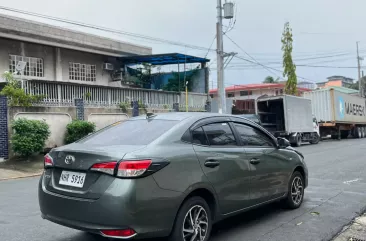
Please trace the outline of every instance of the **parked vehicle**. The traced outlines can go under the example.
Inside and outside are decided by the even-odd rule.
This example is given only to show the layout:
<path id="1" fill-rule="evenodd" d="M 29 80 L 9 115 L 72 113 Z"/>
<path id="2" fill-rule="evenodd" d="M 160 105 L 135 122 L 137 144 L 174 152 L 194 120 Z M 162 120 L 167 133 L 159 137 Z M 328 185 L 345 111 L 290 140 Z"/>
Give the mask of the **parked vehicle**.
<path id="1" fill-rule="evenodd" d="M 268 96 L 260 97 L 257 101 L 257 111 L 263 126 L 265 128 L 277 137 L 283 137 L 289 140 L 292 146 L 300 146 L 304 142 L 309 142 L 312 144 L 317 144 L 320 140 L 319 130 L 316 119 L 312 113 L 312 105 L 310 100 L 299 97 L 287 95 L 283 95 L 279 96 Z"/>
<path id="2" fill-rule="evenodd" d="M 330 135 L 334 139 L 342 139 L 347 138 L 350 134 L 356 138 L 362 138 L 366 137 L 366 125 L 365 98 L 354 95 L 347 94 L 332 88 L 328 88 L 305 93 L 304 92 L 304 97 L 312 101 L 312 110 L 319 120 L 321 138 Z"/>
<path id="3" fill-rule="evenodd" d="M 243 115 L 238 115 L 238 116 L 246 118 L 250 120 L 259 125 L 261 125 L 260 117 L 258 115 L 254 114 L 241 114 Z"/>
<path id="4" fill-rule="evenodd" d="M 304 190 L 308 184 L 308 171 L 302 154 L 289 146 L 289 142 L 281 138 L 277 139 L 262 127 L 246 119 L 234 116 L 205 113 L 165 113 L 131 118 L 121 123 L 110 126 L 88 136 L 72 144 L 55 148 L 45 156 L 44 164 L 45 169 L 39 183 L 39 204 L 43 218 L 62 225 L 111 238 L 134 239 L 169 236 L 170 240 L 179 241 L 208 241 L 213 223 L 223 219 L 273 201 L 280 200 L 289 208 L 295 209 L 301 206 L 304 196 Z"/>

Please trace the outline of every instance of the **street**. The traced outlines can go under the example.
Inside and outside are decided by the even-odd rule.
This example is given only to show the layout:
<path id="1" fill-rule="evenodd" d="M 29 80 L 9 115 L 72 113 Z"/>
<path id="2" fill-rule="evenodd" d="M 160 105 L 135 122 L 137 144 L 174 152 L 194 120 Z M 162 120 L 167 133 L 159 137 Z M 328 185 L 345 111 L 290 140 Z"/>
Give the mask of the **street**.
<path id="1" fill-rule="evenodd" d="M 224 221 L 214 226 L 213 230 L 212 241 L 217 241 L 221 240 L 228 241 L 249 240 L 278 241 L 294 240 L 311 241 L 330 240 L 346 225 L 356 216 L 362 213 L 366 206 L 366 162 L 365 156 L 366 144 L 366 139 L 351 139 L 339 141 L 324 141 L 316 145 L 305 145 L 297 149 L 304 153 L 309 170 L 309 186 L 306 191 L 303 205 L 299 210 L 290 211 L 282 209 L 277 203 L 263 207 Z M 22 179 L 0 182 L 0 240 L 5 241 L 78 241 L 107 240 L 102 238 L 97 238 L 85 233 L 63 227 L 41 219 L 37 197 L 37 186 L 39 178 Z"/>

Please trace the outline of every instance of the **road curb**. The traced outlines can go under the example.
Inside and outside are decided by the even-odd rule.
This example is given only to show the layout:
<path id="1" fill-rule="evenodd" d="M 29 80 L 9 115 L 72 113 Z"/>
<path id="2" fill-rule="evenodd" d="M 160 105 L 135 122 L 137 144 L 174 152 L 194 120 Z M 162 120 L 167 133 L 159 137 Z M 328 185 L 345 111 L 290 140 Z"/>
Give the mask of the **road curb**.
<path id="1" fill-rule="evenodd" d="M 40 172 L 40 173 L 25 175 L 13 177 L 5 178 L 0 178 L 0 181 L 12 180 L 17 179 L 28 178 L 32 177 L 36 177 L 42 175 L 43 172 Z"/>
<path id="2" fill-rule="evenodd" d="M 365 239 L 363 239 L 366 235 L 366 213 L 356 218 L 349 224 L 343 228 L 342 232 L 341 232 L 331 241 L 350 241 L 354 240 L 355 241 L 360 240 L 360 241 Z"/>

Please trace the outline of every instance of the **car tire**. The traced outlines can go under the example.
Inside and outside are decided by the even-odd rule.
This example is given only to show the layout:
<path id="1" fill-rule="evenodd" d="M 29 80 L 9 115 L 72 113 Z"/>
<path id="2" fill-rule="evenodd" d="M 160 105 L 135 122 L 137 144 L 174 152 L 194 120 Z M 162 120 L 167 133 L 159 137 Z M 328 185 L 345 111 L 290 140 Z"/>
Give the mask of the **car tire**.
<path id="1" fill-rule="evenodd" d="M 304 178 L 301 173 L 296 171 L 297 172 L 294 172 L 290 179 L 290 181 L 288 185 L 288 192 L 287 196 L 283 201 L 285 208 L 292 209 L 296 209 L 300 207 L 303 201 L 304 195 L 304 187 L 305 183 L 304 182 Z"/>
<path id="2" fill-rule="evenodd" d="M 206 201 L 200 197 L 196 196 L 192 197 L 185 201 L 178 212 L 171 235 L 168 239 L 170 241 L 185 241 L 190 240 L 194 235 L 198 235 L 197 239 L 193 240 L 199 240 L 199 233 L 201 232 L 201 235 L 205 235 L 203 241 L 209 240 L 210 235 L 212 227 L 212 215 L 209 207 Z M 198 219 L 201 219 L 201 223 L 198 221 L 197 223 L 197 216 L 196 216 L 199 211 Z M 194 222 L 193 226 L 192 224 L 190 216 L 191 215 Z M 193 233 L 183 230 L 191 230 Z M 188 236 L 185 240 L 184 234 Z"/>

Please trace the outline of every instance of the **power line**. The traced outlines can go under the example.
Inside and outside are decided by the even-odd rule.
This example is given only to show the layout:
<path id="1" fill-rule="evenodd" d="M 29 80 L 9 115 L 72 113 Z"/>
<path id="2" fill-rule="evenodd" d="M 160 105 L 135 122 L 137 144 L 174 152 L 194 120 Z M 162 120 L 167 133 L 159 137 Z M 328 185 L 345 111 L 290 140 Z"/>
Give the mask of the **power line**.
<path id="1" fill-rule="evenodd" d="M 227 35 L 225 34 L 226 37 L 235 45 L 250 57 L 256 62 L 254 62 L 244 58 L 242 58 L 239 56 L 234 56 L 237 58 L 241 59 L 245 61 L 251 62 L 261 66 L 268 70 L 269 72 L 274 73 L 274 72 L 273 71 L 277 71 L 278 72 L 283 73 L 283 71 L 281 70 L 276 69 L 262 64 L 257 61 L 250 55 L 241 47 L 233 40 Z M 315 82 L 317 81 L 310 80 L 309 78 L 302 77 L 298 75 L 297 76 L 297 77 L 305 80 L 309 80 Z M 278 77 L 278 78 L 282 78 L 276 74 L 274 75 Z M 273 70 L 272 72 L 269 70 Z"/>
<path id="2" fill-rule="evenodd" d="M 186 44 L 181 42 L 173 41 L 160 38 L 153 37 L 145 35 L 133 33 L 125 31 L 117 30 L 99 26 L 70 20 L 50 16 L 31 12 L 15 9 L 2 6 L 0 6 L 0 9 L 3 10 L 22 14 L 36 17 L 55 21 L 69 24 L 76 25 L 82 27 L 98 30 L 113 33 L 138 38 L 149 40 L 156 42 L 166 43 L 167 44 L 184 47 L 203 51 L 216 51 L 211 49 L 203 47 L 190 44 Z"/>
<path id="3" fill-rule="evenodd" d="M 353 57 L 348 57 L 346 58 L 336 59 L 330 60 L 318 61 L 314 62 L 310 62 L 302 64 L 297 64 L 295 63 L 296 66 L 316 65 L 325 63 L 338 62 L 342 62 L 344 61 L 353 59 Z M 231 63 L 230 67 L 236 66 L 237 67 L 255 67 L 258 65 L 256 64 L 246 64 L 238 62 L 236 63 Z M 277 67 L 281 67 L 282 66 L 282 62 L 277 61 L 275 62 L 266 62 L 261 64 L 271 65 L 272 67 L 276 67 L 277 65 L 281 65 Z M 274 65 L 276 66 L 273 66 Z"/>
<path id="4" fill-rule="evenodd" d="M 206 59 L 208 55 L 211 50 L 212 47 L 216 39 L 217 36 L 216 33 L 213 39 L 207 52 L 205 56 Z"/>
<path id="5" fill-rule="evenodd" d="M 271 68 L 266 66 L 260 63 L 253 57 L 249 54 L 240 46 L 226 34 L 224 34 L 229 40 L 241 50 L 252 59 L 255 61 L 253 62 L 252 60 L 251 62 L 255 63 L 262 66 L 263 67 L 268 71 L 273 74 L 279 78 L 281 78 L 281 77 L 277 75 L 277 74 L 270 70 L 273 68 Z M 247 61 L 246 59 L 240 57 L 235 55 L 234 57 Z M 283 72 L 281 71 L 280 71 L 281 73 Z"/>
<path id="6" fill-rule="evenodd" d="M 296 65 L 296 67 L 301 67 L 318 68 L 332 68 L 349 69 L 355 69 L 359 67 L 353 66 L 334 66 L 318 65 L 303 65 L 299 64 L 301 65 Z M 256 67 L 258 66 L 250 65 L 245 66 L 241 65 L 233 65 L 228 68 L 230 68 L 234 67 L 234 68 L 247 69 L 252 69 L 249 67 Z"/>

